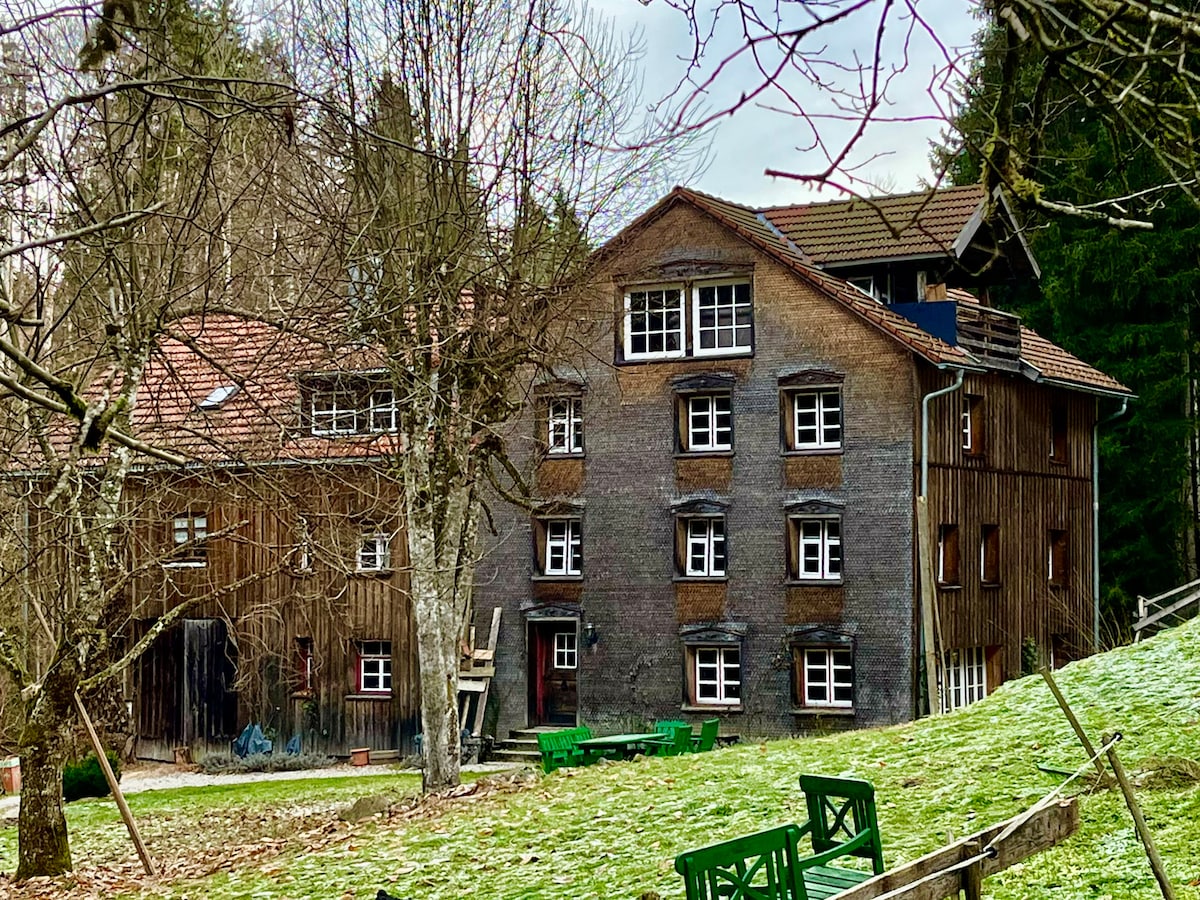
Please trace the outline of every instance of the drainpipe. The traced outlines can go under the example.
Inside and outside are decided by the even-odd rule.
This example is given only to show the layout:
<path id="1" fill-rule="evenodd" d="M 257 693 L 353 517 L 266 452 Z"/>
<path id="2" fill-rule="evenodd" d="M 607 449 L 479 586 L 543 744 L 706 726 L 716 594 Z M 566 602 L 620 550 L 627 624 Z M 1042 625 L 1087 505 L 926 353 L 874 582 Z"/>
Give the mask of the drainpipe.
<path id="1" fill-rule="evenodd" d="M 919 497 L 927 497 L 928 465 L 927 453 L 928 449 L 929 413 L 929 405 L 932 400 L 960 389 L 964 385 L 965 369 L 958 369 L 956 381 L 948 387 L 933 392 L 923 397 L 922 402 L 921 466 L 920 491 Z"/>
<path id="2" fill-rule="evenodd" d="M 1093 426 L 1092 447 L 1092 499 L 1093 529 L 1092 555 L 1093 599 L 1093 653 L 1098 653 L 1100 649 L 1100 609 L 1099 532 L 1099 490 L 1098 433 L 1100 426 L 1116 420 L 1124 415 L 1127 409 L 1129 398 L 1124 396 L 1119 411 L 1102 420 L 1097 419 Z"/>
<path id="3" fill-rule="evenodd" d="M 955 382 L 948 387 L 931 392 L 922 398 L 921 435 L 921 459 L 920 492 L 917 498 L 916 509 L 920 588 L 920 610 L 921 628 L 919 632 L 919 650 L 925 666 L 927 698 L 930 716 L 937 712 L 937 661 L 934 647 L 935 639 L 935 622 L 934 607 L 936 596 L 933 582 L 932 537 L 929 521 L 927 497 L 928 473 L 929 416 L 930 402 L 934 399 L 962 389 L 966 370 L 959 368 Z"/>

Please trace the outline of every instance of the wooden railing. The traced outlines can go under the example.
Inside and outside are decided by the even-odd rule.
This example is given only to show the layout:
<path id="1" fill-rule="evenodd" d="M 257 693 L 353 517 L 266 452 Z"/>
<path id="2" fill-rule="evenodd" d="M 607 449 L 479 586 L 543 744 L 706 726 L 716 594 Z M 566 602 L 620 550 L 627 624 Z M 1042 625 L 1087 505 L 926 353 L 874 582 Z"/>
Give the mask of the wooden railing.
<path id="1" fill-rule="evenodd" d="M 958 344 L 989 363 L 1003 367 L 1018 368 L 1020 359 L 1021 347 L 1020 317 L 976 304 L 958 303 L 956 312 Z"/>
<path id="2" fill-rule="evenodd" d="M 1182 619 L 1194 614 L 1196 610 L 1188 609 L 1200 599 L 1200 579 L 1151 598 L 1138 596 L 1138 617 L 1133 626 L 1135 642 L 1139 641 L 1147 629 L 1157 626 L 1162 627 L 1171 619 Z"/>

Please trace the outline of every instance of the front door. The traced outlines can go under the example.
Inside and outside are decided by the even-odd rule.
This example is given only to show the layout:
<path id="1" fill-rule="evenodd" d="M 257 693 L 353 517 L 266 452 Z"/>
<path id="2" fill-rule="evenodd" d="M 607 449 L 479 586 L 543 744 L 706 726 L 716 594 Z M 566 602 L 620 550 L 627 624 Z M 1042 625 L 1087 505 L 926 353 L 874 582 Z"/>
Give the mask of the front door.
<path id="1" fill-rule="evenodd" d="M 532 725 L 557 725 L 572 726 L 576 724 L 577 705 L 578 624 L 576 620 L 529 622 L 529 661 L 530 721 Z"/>

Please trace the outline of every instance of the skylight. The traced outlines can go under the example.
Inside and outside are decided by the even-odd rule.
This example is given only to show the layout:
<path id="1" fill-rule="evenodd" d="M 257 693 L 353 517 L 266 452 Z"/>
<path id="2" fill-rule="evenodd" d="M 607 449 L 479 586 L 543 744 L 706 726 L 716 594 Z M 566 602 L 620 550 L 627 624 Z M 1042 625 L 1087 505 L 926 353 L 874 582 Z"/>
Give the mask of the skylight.
<path id="1" fill-rule="evenodd" d="M 219 408 L 226 401 L 238 393 L 240 389 L 240 385 L 228 385 L 220 386 L 211 391 L 204 400 L 199 403 L 199 408 L 203 410 L 207 410 Z"/>

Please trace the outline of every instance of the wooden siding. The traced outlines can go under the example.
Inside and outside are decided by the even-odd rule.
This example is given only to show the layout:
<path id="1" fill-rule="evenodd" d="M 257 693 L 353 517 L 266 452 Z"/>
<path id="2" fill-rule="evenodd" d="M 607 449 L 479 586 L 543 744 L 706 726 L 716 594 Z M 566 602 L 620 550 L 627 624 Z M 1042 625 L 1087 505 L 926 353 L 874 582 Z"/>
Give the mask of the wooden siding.
<path id="1" fill-rule="evenodd" d="M 413 751 L 412 738 L 419 729 L 417 654 L 407 587 L 406 542 L 396 488 L 366 464 L 340 467 L 273 468 L 252 474 L 220 473 L 184 478 L 149 475 L 128 492 L 132 564 L 137 574 L 128 590 L 132 618 L 148 622 L 183 602 L 198 600 L 244 580 L 242 587 L 199 602 L 186 614 L 189 619 L 222 619 L 230 624 L 230 641 L 236 648 L 236 730 L 257 721 L 283 742 L 300 733 L 305 750 L 342 755 L 357 747 Z M 183 739 L 202 753 L 212 747 L 198 737 L 179 734 L 178 690 L 160 650 L 138 669 L 133 685 L 143 751 L 163 755 L 172 739 Z M 172 519 L 184 510 L 207 516 L 209 534 L 232 528 L 230 534 L 208 540 L 204 566 L 174 567 L 169 564 Z M 357 641 L 392 642 L 392 696 L 358 696 Z M 381 573 L 356 573 L 358 548 L 364 533 L 390 534 L 390 567 Z M 314 669 L 312 691 L 300 692 L 298 637 L 311 639 Z M 311 565 L 301 568 L 305 529 Z M 163 637 L 164 649 L 169 655 L 172 637 Z"/>
<path id="2" fill-rule="evenodd" d="M 1042 662 L 1049 662 L 1054 645 L 1063 641 L 1077 648 L 1090 648 L 1093 612 L 1092 599 L 1091 430 L 1096 408 L 1094 397 L 1033 384 L 1018 376 L 968 375 L 962 389 L 933 401 L 930 420 L 929 489 L 931 544 L 936 554 L 937 528 L 944 524 L 958 525 L 961 560 L 958 585 L 938 588 L 942 644 L 945 648 L 996 647 L 999 653 L 989 660 L 989 687 L 1021 674 L 1023 645 L 1032 641 Z M 980 544 L 985 524 L 999 526 L 999 584 L 984 584 L 981 571 Z M 1065 584 L 1051 585 L 1048 578 L 1050 530 L 1066 532 L 1069 551 Z M 964 452 L 961 413 L 965 395 L 983 398 L 976 408 L 976 427 L 982 428 L 981 453 Z M 1066 416 L 1066 454 L 1061 462 L 1051 459 L 1056 411 Z M 950 376 L 922 366 L 919 389 L 922 395 L 951 384 Z"/>

